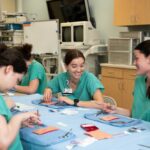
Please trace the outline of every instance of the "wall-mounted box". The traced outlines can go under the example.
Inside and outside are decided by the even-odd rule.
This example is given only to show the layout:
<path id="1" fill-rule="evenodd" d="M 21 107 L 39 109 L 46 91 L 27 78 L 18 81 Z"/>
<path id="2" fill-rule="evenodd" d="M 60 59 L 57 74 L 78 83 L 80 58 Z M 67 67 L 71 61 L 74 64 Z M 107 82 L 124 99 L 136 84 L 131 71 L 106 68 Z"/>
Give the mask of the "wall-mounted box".
<path id="1" fill-rule="evenodd" d="M 110 38 L 108 42 L 108 51 L 130 51 L 131 52 L 139 42 L 139 40 L 130 38 Z"/>
<path id="2" fill-rule="evenodd" d="M 139 42 L 139 40 L 130 38 L 111 38 L 110 40 L 109 38 L 108 51 L 108 63 L 115 64 L 119 64 L 132 65 L 133 63 L 133 50 L 135 47 Z"/>
<path id="3" fill-rule="evenodd" d="M 110 52 L 109 50 L 108 55 L 108 62 L 111 64 L 120 64 L 129 65 L 133 65 L 133 59 L 134 61 L 133 54 L 132 52 L 118 52 L 112 51 Z"/>
<path id="4" fill-rule="evenodd" d="M 119 35 L 120 33 L 120 38 L 127 38 L 138 39 L 139 41 L 140 42 L 144 40 L 144 36 L 145 32 L 141 31 L 128 31 L 126 32 L 120 32 Z"/>

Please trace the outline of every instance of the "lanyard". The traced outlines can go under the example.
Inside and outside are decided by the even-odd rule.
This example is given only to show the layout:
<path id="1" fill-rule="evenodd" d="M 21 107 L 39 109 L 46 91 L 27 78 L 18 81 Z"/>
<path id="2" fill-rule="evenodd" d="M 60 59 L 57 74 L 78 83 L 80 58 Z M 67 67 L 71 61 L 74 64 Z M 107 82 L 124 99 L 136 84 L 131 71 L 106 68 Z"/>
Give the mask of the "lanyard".
<path id="1" fill-rule="evenodd" d="M 69 80 L 66 80 L 67 85 L 67 89 L 66 87 L 62 93 L 64 95 L 68 95 L 73 93 L 73 92 L 69 85 Z"/>

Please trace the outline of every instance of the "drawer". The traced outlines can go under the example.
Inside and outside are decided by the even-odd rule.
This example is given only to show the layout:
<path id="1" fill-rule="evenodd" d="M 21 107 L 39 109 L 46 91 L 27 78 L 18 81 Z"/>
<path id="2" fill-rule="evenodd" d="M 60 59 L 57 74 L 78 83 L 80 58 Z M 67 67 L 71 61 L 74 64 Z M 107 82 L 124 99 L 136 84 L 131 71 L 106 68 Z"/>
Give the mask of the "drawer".
<path id="1" fill-rule="evenodd" d="M 113 77 L 119 78 L 123 78 L 123 70 L 118 68 L 104 67 L 102 67 L 102 76 Z"/>
<path id="2" fill-rule="evenodd" d="M 124 69 L 123 76 L 123 78 L 130 79 L 135 79 L 136 75 L 136 69 Z"/>

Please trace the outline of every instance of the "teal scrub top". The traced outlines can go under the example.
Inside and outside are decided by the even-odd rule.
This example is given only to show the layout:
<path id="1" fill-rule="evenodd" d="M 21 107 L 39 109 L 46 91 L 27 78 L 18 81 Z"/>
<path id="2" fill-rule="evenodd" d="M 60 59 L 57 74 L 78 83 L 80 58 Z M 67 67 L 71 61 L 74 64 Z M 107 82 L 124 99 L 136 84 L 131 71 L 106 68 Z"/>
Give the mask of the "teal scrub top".
<path id="1" fill-rule="evenodd" d="M 88 101 L 93 99 L 93 96 L 97 89 L 100 89 L 103 93 L 104 89 L 104 86 L 102 84 L 93 74 L 86 71 L 84 71 L 80 79 L 76 88 L 76 90 L 69 94 L 64 93 L 65 89 L 69 89 L 69 73 L 67 72 L 62 73 L 57 76 L 48 82 L 48 87 L 52 90 L 53 94 L 60 93 L 63 95 L 64 95 L 73 100 L 76 99 L 78 99 L 82 101 Z"/>
<path id="2" fill-rule="evenodd" d="M 146 95 L 147 88 L 146 83 L 146 77 L 144 76 L 137 76 L 136 80 L 135 81 L 134 94 L 133 92 L 134 98 L 134 99 L 132 107 L 132 117 L 135 118 L 141 119 L 143 120 L 150 121 L 150 100 Z"/>
<path id="3" fill-rule="evenodd" d="M 4 100 L 2 96 L 0 96 L 0 115 L 4 116 L 7 122 L 8 124 L 10 120 L 12 116 L 12 115 Z M 18 134 L 13 142 L 9 147 L 9 150 L 23 150 L 23 149 L 20 139 L 19 134 Z"/>
<path id="4" fill-rule="evenodd" d="M 39 81 L 39 85 L 37 90 L 36 93 L 43 94 L 45 87 L 46 89 L 47 84 L 47 80 L 45 70 L 43 66 L 41 65 L 43 64 L 41 64 L 35 60 L 34 59 L 30 65 L 29 65 L 27 73 L 26 73 L 21 82 L 21 86 L 28 86 L 31 81 L 35 79 L 38 79 Z"/>

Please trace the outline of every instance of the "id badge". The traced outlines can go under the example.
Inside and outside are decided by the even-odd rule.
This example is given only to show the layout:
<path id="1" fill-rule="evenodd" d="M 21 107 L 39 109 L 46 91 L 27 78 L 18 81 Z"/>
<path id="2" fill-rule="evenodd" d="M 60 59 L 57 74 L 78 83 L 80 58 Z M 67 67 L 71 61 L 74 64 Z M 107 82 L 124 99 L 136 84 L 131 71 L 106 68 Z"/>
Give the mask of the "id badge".
<path id="1" fill-rule="evenodd" d="M 72 89 L 70 88 L 65 88 L 63 92 L 63 94 L 72 94 Z"/>

